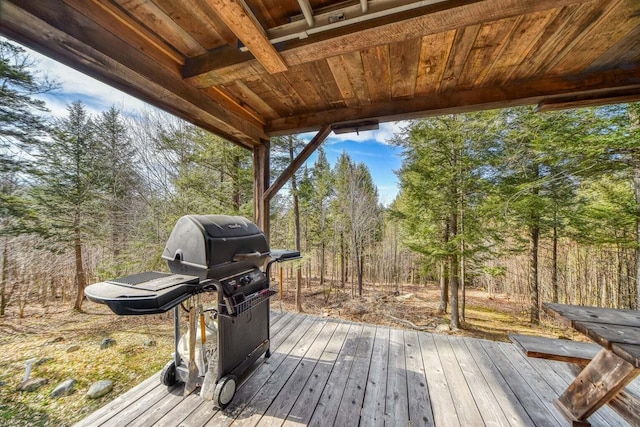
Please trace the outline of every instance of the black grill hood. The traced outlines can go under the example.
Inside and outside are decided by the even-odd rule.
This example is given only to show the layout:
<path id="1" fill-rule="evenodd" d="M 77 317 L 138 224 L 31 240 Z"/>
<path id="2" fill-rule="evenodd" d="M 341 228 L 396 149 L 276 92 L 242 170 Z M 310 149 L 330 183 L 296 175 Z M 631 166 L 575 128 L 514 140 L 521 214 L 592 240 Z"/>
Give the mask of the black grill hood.
<path id="1" fill-rule="evenodd" d="M 220 279 L 246 270 L 262 267 L 270 251 L 265 235 L 255 224 L 241 216 L 211 215 L 189 215 L 179 218 L 166 244 L 162 257 L 167 260 L 170 270 L 174 273 L 198 276 L 201 280 L 208 279 Z"/>

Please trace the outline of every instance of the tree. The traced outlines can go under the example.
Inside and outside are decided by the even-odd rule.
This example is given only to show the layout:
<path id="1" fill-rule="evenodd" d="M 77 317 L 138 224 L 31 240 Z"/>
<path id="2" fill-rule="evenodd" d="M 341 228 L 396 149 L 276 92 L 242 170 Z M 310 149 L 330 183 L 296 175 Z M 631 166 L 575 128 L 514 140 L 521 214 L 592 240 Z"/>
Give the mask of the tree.
<path id="1" fill-rule="evenodd" d="M 329 234 L 331 227 L 328 226 L 331 199 L 334 192 L 334 178 L 325 152 L 321 146 L 318 150 L 318 156 L 313 166 L 310 178 L 313 182 L 310 198 L 311 211 L 314 215 L 315 225 L 313 234 L 317 237 L 320 248 L 320 284 L 324 286 L 326 267 L 326 249 L 329 238 Z"/>
<path id="2" fill-rule="evenodd" d="M 337 221 L 341 221 L 341 237 L 348 233 L 350 244 L 350 249 L 357 278 L 358 297 L 362 297 L 363 287 L 363 278 L 366 249 L 381 237 L 381 222 L 382 216 L 378 204 L 378 194 L 368 169 L 363 163 L 355 164 L 344 151 L 338 160 L 334 173 L 336 181 L 336 197 L 334 201 L 334 209 L 336 213 Z M 344 249 L 341 249 L 342 259 L 344 260 Z"/>
<path id="3" fill-rule="evenodd" d="M 304 142 L 299 138 L 290 135 L 290 136 L 275 138 L 271 145 L 275 152 L 273 157 L 274 165 L 277 169 L 276 170 L 281 171 L 285 169 L 284 165 L 288 165 L 292 163 L 296 155 L 304 146 Z M 294 232 L 295 246 L 296 250 L 301 251 L 301 245 L 300 210 L 299 206 L 298 183 L 299 179 L 294 172 L 290 178 L 292 207 L 294 226 Z M 301 292 L 302 284 L 302 274 L 301 267 L 299 264 L 296 269 L 296 291 L 295 298 L 297 311 L 302 312 Z"/>
<path id="4" fill-rule="evenodd" d="M 47 132 L 47 124 L 45 118 L 39 114 L 48 111 L 43 101 L 34 97 L 55 90 L 59 85 L 36 71 L 37 63 L 29 57 L 24 49 L 16 45 L 0 39 L 0 173 L 16 170 L 24 159 L 19 153 L 23 150 L 28 150 L 29 146 L 37 142 Z"/>
<path id="5" fill-rule="evenodd" d="M 136 163 L 136 150 L 129 138 L 124 121 L 119 110 L 113 106 L 96 119 L 95 127 L 96 145 L 102 150 L 101 156 L 104 161 L 99 165 L 100 182 L 102 203 L 106 209 L 109 240 L 114 269 L 113 274 L 118 275 L 122 274 L 122 269 L 119 265 L 119 259 L 126 246 L 127 236 L 131 235 L 135 210 L 137 206 L 135 201 L 139 188 L 140 176 L 139 169 Z"/>
<path id="6" fill-rule="evenodd" d="M 591 146 L 597 150 L 595 160 L 599 166 L 593 169 L 601 172 L 606 171 L 620 171 L 625 180 L 632 185 L 636 207 L 635 212 L 636 234 L 635 251 L 635 270 L 634 274 L 636 283 L 635 302 L 635 308 L 640 307 L 640 103 L 623 104 L 605 107 L 598 110 L 598 118 L 604 123 L 597 131 L 592 133 Z"/>
<path id="7" fill-rule="evenodd" d="M 561 215 L 565 207 L 573 204 L 576 172 L 580 164 L 578 156 L 573 151 L 572 145 L 581 147 L 579 142 L 584 132 L 584 118 L 574 112 L 556 112 L 543 114 L 535 112 L 531 107 L 503 110 L 503 131 L 498 150 L 502 155 L 498 169 L 499 183 L 504 203 L 505 219 L 509 219 L 514 226 L 526 228 L 528 250 L 528 281 L 530 321 L 535 324 L 540 322 L 540 284 L 539 247 L 541 235 L 551 229 L 554 234 L 554 248 L 557 248 L 558 230 L 561 223 Z M 553 287 L 557 298 L 557 275 Z M 557 254 L 553 256 L 556 262 L 553 268 L 557 271 Z"/>
<path id="8" fill-rule="evenodd" d="M 30 148 L 46 134 L 47 124 L 45 117 L 41 114 L 47 111 L 44 101 L 38 100 L 35 96 L 55 90 L 59 85 L 36 71 L 37 64 L 22 48 L 0 38 L 0 238 L 2 242 L 2 268 L 0 274 L 0 316 L 4 314 L 8 300 L 6 289 L 9 273 L 9 237 L 32 232 L 42 232 L 31 204 L 25 197 L 25 184 L 21 177 L 28 165 L 28 153 Z"/>
<path id="9" fill-rule="evenodd" d="M 403 148 L 403 165 L 398 173 L 402 189 L 397 207 L 407 231 L 405 243 L 411 248 L 425 255 L 440 276 L 441 290 L 440 312 L 446 312 L 450 294 L 451 308 L 451 325 L 455 328 L 460 328 L 460 314 L 458 300 L 458 291 L 461 284 L 464 290 L 466 261 L 469 255 L 484 249 L 482 240 L 486 238 L 489 223 L 473 219 L 480 215 L 482 204 L 487 194 L 488 173 L 486 156 L 492 152 L 491 146 L 495 133 L 492 129 L 497 116 L 495 111 L 465 115 L 456 115 L 418 121 L 411 124 L 404 133 L 396 137 L 395 143 Z"/>
<path id="10" fill-rule="evenodd" d="M 81 312 L 84 299 L 84 291 L 87 281 L 84 264 L 83 251 L 85 241 L 98 230 L 102 211 L 99 203 L 99 191 L 102 185 L 100 173 L 104 160 L 101 156 L 103 151 L 95 137 L 95 125 L 81 102 L 77 101 L 68 106 L 68 117 L 57 120 L 50 138 L 39 142 L 36 153 L 38 169 L 34 171 L 36 183 L 33 193 L 42 219 L 49 228 L 53 247 L 58 243 L 73 247 L 75 262 L 75 286 L 77 291 L 74 309 Z"/>

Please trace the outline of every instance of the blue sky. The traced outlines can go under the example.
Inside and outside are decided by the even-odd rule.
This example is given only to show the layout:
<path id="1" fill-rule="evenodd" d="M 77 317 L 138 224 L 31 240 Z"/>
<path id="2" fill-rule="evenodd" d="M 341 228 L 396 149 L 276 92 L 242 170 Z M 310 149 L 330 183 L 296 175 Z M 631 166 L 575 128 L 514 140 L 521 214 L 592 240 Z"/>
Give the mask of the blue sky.
<path id="1" fill-rule="evenodd" d="M 400 166 L 400 150 L 386 142 L 400 129 L 401 123 L 392 122 L 380 124 L 380 130 L 338 135 L 331 134 L 323 144 L 327 156 L 332 165 L 344 150 L 357 163 L 362 162 L 368 166 L 378 190 L 381 202 L 386 205 L 392 202 L 398 191 L 397 178 L 394 173 Z M 134 111 L 144 108 L 147 104 L 122 92 L 33 51 L 27 50 L 39 63 L 39 68 L 62 84 L 62 88 L 57 94 L 42 96 L 53 115 L 62 116 L 66 114 L 67 105 L 76 100 L 82 101 L 91 113 L 98 114 L 114 105 L 124 111 Z M 314 153 L 307 162 L 311 166 L 317 157 Z M 302 134 L 302 138 L 309 141 L 314 134 Z"/>

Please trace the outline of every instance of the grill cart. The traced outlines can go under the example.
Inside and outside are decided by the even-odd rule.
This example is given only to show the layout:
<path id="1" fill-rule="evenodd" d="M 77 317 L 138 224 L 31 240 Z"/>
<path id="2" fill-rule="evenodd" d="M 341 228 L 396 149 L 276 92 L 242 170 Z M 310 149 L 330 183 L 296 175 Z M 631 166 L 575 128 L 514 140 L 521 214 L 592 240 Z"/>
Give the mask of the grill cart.
<path id="1" fill-rule="evenodd" d="M 201 386 L 200 396 L 216 403 L 221 408 L 230 403 L 235 393 L 237 379 L 263 355 L 270 357 L 269 338 L 269 298 L 276 293 L 270 288 L 269 271 L 273 263 L 301 258 L 298 251 L 270 250 L 264 235 L 255 224 L 242 217 L 217 215 L 188 215 L 179 219 L 168 240 L 162 256 L 168 263 L 171 273 L 146 272 L 88 286 L 84 292 L 91 301 L 105 304 L 118 315 L 140 315 L 161 313 L 174 309 L 175 358 L 166 364 L 160 379 L 165 386 L 185 381 L 185 395 Z M 217 301 L 213 307 L 204 308 L 200 301 L 200 294 L 206 292 L 215 293 Z M 189 312 L 189 327 L 184 335 L 180 330 L 180 315 L 182 309 Z"/>

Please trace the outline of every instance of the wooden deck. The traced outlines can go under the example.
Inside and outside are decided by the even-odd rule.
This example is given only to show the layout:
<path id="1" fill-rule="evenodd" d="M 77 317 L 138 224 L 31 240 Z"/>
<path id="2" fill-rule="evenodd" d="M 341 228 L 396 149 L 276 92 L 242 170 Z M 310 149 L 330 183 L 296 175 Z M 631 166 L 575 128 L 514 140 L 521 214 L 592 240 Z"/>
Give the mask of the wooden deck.
<path id="1" fill-rule="evenodd" d="M 272 312 L 272 358 L 262 360 L 244 377 L 231 405 L 223 411 L 214 410 L 212 403 L 201 400 L 197 393 L 182 398 L 182 385 L 171 388 L 160 385 L 158 373 L 79 422 L 77 426 L 210 426 L 243 425 L 273 426 L 278 425 L 349 426 L 423 426 L 565 426 L 569 425 L 552 403 L 575 377 L 564 362 L 525 358 L 512 344 L 426 333 L 296 314 Z M 593 426 L 621 426 L 628 425 L 607 406 L 589 418 Z M 640 384 L 637 380 L 628 387 L 640 391 Z"/>

